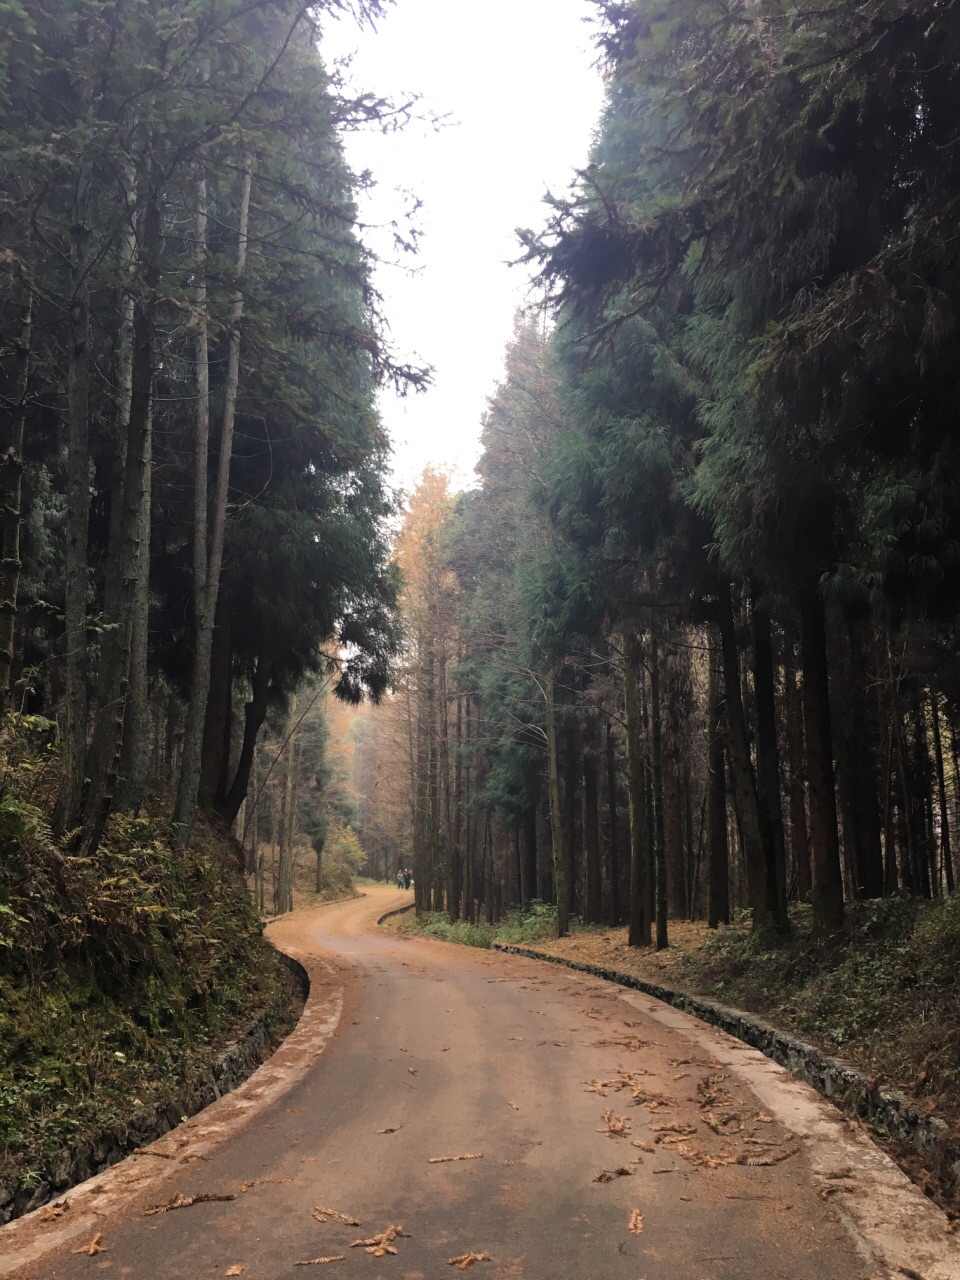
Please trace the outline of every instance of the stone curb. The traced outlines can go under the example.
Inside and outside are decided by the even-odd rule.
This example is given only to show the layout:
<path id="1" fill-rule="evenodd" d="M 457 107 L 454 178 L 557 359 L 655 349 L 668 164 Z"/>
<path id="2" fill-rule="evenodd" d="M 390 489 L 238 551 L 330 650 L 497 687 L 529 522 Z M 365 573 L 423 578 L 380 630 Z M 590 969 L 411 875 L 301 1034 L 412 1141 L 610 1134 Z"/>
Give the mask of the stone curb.
<path id="1" fill-rule="evenodd" d="M 415 909 L 416 903 L 411 903 L 404 906 L 389 911 L 380 916 L 376 922 L 378 926 L 382 924 L 387 920 L 407 913 Z"/>
<path id="2" fill-rule="evenodd" d="M 960 1182 L 960 1144 L 950 1137 L 948 1125 L 937 1117 L 922 1115 L 903 1093 L 881 1087 L 858 1071 L 807 1042 L 786 1034 L 757 1017 L 711 1000 L 643 979 L 636 975 L 523 947 L 493 942 L 490 949 L 561 965 L 641 992 L 688 1013 L 754 1047 L 804 1080 L 823 1096 L 842 1109 L 866 1120 L 879 1137 L 888 1138 L 919 1152 L 927 1168 L 937 1176 L 947 1193 L 954 1194 Z"/>
<path id="3" fill-rule="evenodd" d="M 189 1090 L 179 1094 L 167 1104 L 134 1112 L 125 1120 L 93 1136 L 76 1149 L 65 1149 L 51 1158 L 41 1172 L 42 1179 L 35 1187 L 10 1190 L 0 1182 L 0 1227 L 40 1207 L 128 1156 L 137 1148 L 147 1146 L 179 1125 L 186 1116 L 193 1116 L 244 1082 L 279 1047 L 271 1042 L 267 1029 L 269 1014 L 265 1009 L 254 1022 L 233 1041 L 229 1043 Z M 292 975 L 303 1004 L 309 994 L 310 982 L 307 971 L 299 961 L 275 948 L 280 964 Z"/>

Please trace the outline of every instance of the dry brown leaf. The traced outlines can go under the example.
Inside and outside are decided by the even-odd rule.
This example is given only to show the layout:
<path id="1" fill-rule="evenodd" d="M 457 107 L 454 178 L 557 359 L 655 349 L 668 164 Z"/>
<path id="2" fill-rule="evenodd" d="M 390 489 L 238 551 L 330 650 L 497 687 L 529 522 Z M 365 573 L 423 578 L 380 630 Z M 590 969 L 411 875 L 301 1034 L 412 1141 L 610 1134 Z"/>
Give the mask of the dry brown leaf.
<path id="1" fill-rule="evenodd" d="M 631 1122 L 627 1117 L 616 1116 L 611 1109 L 606 1109 L 603 1113 L 604 1126 L 598 1128 L 596 1132 L 603 1133 L 612 1138 L 625 1138 L 630 1134 Z"/>
<path id="2" fill-rule="evenodd" d="M 173 1155 L 169 1153 L 136 1147 L 132 1153 L 134 1155 L 152 1156 L 157 1158 L 168 1159 L 172 1159 Z"/>
<path id="3" fill-rule="evenodd" d="M 312 1259 L 303 1260 L 295 1262 L 294 1266 L 303 1266 L 322 1265 L 345 1260 L 345 1255 L 335 1255 L 331 1256 L 323 1256 Z"/>
<path id="4" fill-rule="evenodd" d="M 428 1158 L 428 1163 L 435 1164 L 472 1160 L 478 1159 L 482 1158 L 482 1153 L 467 1153 L 459 1155 L 435 1157 Z"/>
<path id="5" fill-rule="evenodd" d="M 652 1154 L 655 1153 L 655 1147 L 649 1143 L 639 1139 L 635 1139 L 631 1141 L 631 1145 L 642 1150 Z"/>
<path id="6" fill-rule="evenodd" d="M 409 1238 L 409 1233 L 405 1233 L 400 1225 L 392 1225 L 384 1231 L 364 1240 L 353 1241 L 350 1248 L 362 1247 L 367 1253 L 377 1257 L 388 1255 L 396 1255 L 397 1251 L 391 1243 L 394 1239 L 401 1237 Z"/>
<path id="7" fill-rule="evenodd" d="M 82 1255 L 93 1256 L 100 1253 L 105 1252 L 105 1248 L 102 1244 L 103 1236 L 103 1232 L 97 1232 L 93 1238 L 85 1245 L 76 1248 L 71 1251 L 73 1255 Z"/>
<path id="8" fill-rule="evenodd" d="M 318 1206 L 311 1212 L 314 1219 L 322 1223 L 331 1218 L 350 1226 L 357 1226 L 361 1225 L 359 1221 L 350 1216 L 324 1206 Z"/>
<path id="9" fill-rule="evenodd" d="M 228 1268 L 224 1274 L 229 1277 L 234 1277 L 241 1276 L 245 1270 L 245 1266 L 242 1264 L 234 1264 Z"/>
<path id="10" fill-rule="evenodd" d="M 774 1123 L 774 1118 L 768 1114 L 760 1110 L 756 1115 L 755 1119 L 759 1122 L 765 1124 Z"/>
<path id="11" fill-rule="evenodd" d="M 644 1224 L 643 1216 L 639 1209 L 634 1208 L 631 1213 L 628 1224 L 628 1230 L 632 1233 L 638 1235 L 643 1232 Z"/>
<path id="12" fill-rule="evenodd" d="M 418 1074 L 418 1069 L 412 1068 L 407 1068 L 408 1073 L 414 1076 Z"/>
<path id="13" fill-rule="evenodd" d="M 601 1096 L 606 1096 L 606 1086 L 609 1083 L 596 1079 L 588 1082 L 583 1082 L 584 1086 L 584 1091 L 595 1093 Z"/>
<path id="14" fill-rule="evenodd" d="M 43 1223 L 53 1221 L 63 1216 L 69 1209 L 69 1200 L 63 1200 L 48 1205 L 44 1208 L 39 1216 L 39 1221 Z"/>
<path id="15" fill-rule="evenodd" d="M 382 1135 L 395 1133 L 402 1129 L 402 1124 L 398 1124 L 398 1125 L 381 1129 L 377 1131 L 377 1134 Z"/>
<path id="16" fill-rule="evenodd" d="M 184 1196 L 178 1191 L 171 1200 L 165 1204 L 152 1206 L 145 1211 L 143 1216 L 149 1216 L 191 1206 L 198 1203 L 232 1201 L 236 1199 L 236 1194 L 218 1194 L 200 1193 L 189 1196 Z"/>
<path id="17" fill-rule="evenodd" d="M 519 1111 L 520 1109 L 519 1105 L 515 1101 L 509 1100 L 507 1105 L 516 1111 Z"/>
<path id="18" fill-rule="evenodd" d="M 484 1253 L 479 1253 L 471 1252 L 448 1259 L 448 1265 L 456 1266 L 459 1270 L 466 1270 L 478 1262 L 487 1261 L 491 1260 L 490 1256 Z"/>
<path id="19" fill-rule="evenodd" d="M 799 1151 L 799 1147 L 793 1147 L 777 1153 L 772 1153 L 765 1155 L 759 1155 L 742 1154 L 736 1158 L 735 1163 L 749 1167 L 767 1167 L 778 1164 L 794 1155 Z"/>
<path id="20" fill-rule="evenodd" d="M 603 1183 L 611 1182 L 617 1178 L 627 1176 L 632 1176 L 634 1171 L 628 1165 L 624 1165 L 612 1170 L 601 1170 L 593 1179 L 594 1182 Z"/>

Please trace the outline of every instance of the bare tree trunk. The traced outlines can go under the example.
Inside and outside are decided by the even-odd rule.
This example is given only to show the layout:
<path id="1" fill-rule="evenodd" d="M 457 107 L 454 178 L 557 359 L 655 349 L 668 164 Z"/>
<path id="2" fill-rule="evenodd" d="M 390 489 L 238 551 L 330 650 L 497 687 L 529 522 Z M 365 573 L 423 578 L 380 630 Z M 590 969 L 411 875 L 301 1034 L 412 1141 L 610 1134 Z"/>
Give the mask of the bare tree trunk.
<path id="1" fill-rule="evenodd" d="M 569 933 L 569 915 L 567 907 L 567 894 L 565 880 L 565 858 L 563 844 L 558 754 L 554 696 L 554 679 L 552 669 L 547 672 L 545 679 L 545 688 L 547 731 L 549 803 L 551 828 L 554 882 L 557 906 L 557 936 L 564 937 Z"/>
<path id="2" fill-rule="evenodd" d="M 154 358 L 154 333 L 162 238 L 161 193 L 154 182 L 149 183 L 142 220 L 141 252 L 144 263 L 143 293 L 134 310 L 130 413 L 123 487 L 123 511 L 119 528 L 120 583 L 114 641 L 109 649 L 109 666 L 100 685 L 106 696 L 99 708 L 89 758 L 90 784 L 85 802 L 82 847 L 88 856 L 97 848 L 114 802 L 120 766 L 133 637 L 134 604 L 140 567 L 149 572 L 149 526 L 144 527 L 144 485 L 149 486 Z M 142 744 L 131 744 L 131 751 L 142 750 Z"/>
<path id="3" fill-rule="evenodd" d="M 752 760 L 740 682 L 741 671 L 729 584 L 725 581 L 720 584 L 718 595 L 718 610 L 723 668 L 726 718 L 729 740 L 729 760 L 740 822 L 749 902 L 753 910 L 753 932 L 761 936 L 777 932 L 777 918 L 774 904 L 768 898 L 767 856 L 764 847 L 757 783 Z"/>
<path id="4" fill-rule="evenodd" d="M 9 700 L 14 650 L 14 638 L 20 570 L 20 537 L 23 459 L 27 398 L 29 383 L 33 299 L 31 287 L 24 277 L 22 267 L 16 266 L 19 317 L 18 332 L 14 342 L 16 354 L 13 397 L 8 405 L 9 433 L 2 442 L 3 454 L 0 460 L 4 481 L 2 544 L 2 560 L 0 564 L 0 699 Z"/>
<path id="5" fill-rule="evenodd" d="M 627 747 L 627 770 L 630 832 L 629 946 L 651 945 L 651 918 L 647 908 L 647 884 L 650 877 L 650 844 L 648 836 L 648 818 L 643 774 L 638 679 L 639 655 L 637 638 L 626 631 L 623 636 L 623 670 Z"/>
<path id="6" fill-rule="evenodd" d="M 173 824 L 179 841 L 184 844 L 189 840 L 199 789 L 201 751 L 209 685 L 213 632 L 225 538 L 234 424 L 239 387 L 239 364 L 243 295 L 240 285 L 245 271 L 253 169 L 247 164 L 243 176 L 239 214 L 236 266 L 236 285 L 231 308 L 226 382 L 217 477 L 209 539 L 209 557 L 206 563 L 202 606 L 196 621 L 196 642 L 179 783 L 174 809 Z M 198 527 L 197 521 L 207 513 L 205 508 L 195 512 L 194 537 L 203 550 L 207 542 L 207 529 Z"/>
<path id="7" fill-rule="evenodd" d="M 69 304 L 67 498 L 65 568 L 65 625 L 66 665 L 60 789 L 53 817 L 54 828 L 61 834 L 76 828 L 82 811 L 86 760 L 88 700 L 87 693 L 87 636 L 88 544 L 90 500 L 89 454 L 89 347 L 90 331 L 89 296 L 90 233 L 82 200 L 73 212 L 71 235 L 71 296 Z"/>
<path id="8" fill-rule="evenodd" d="M 718 655 L 711 651 L 709 659 L 709 674 L 707 720 L 707 794 L 706 803 L 708 878 L 708 927 L 715 928 L 721 923 L 730 924 L 729 880 L 729 851 L 727 827 L 726 778 L 722 729 L 724 710 L 723 689 Z"/>
<path id="9" fill-rule="evenodd" d="M 938 793 L 940 836 L 940 854 L 941 868 L 945 881 L 946 892 L 953 894 L 955 886 L 951 847 L 951 837 L 947 803 L 946 784 L 940 720 L 940 711 L 939 698 L 932 688 L 930 692 L 931 714 Z"/>
<path id="10" fill-rule="evenodd" d="M 823 605 L 815 589 L 801 600 L 801 656 L 803 680 L 802 695 L 808 773 L 813 874 L 813 904 L 814 928 L 821 934 L 835 931 L 842 925 L 844 913 L 835 788 L 833 768 L 825 628 Z"/>
<path id="11" fill-rule="evenodd" d="M 812 890 L 809 843 L 806 813 L 806 795 L 804 777 L 804 749 L 802 715 L 796 681 L 795 662 L 791 644 L 784 667 L 786 699 L 787 743 L 789 770 L 789 782 L 791 841 L 796 874 L 797 896 L 800 902 L 809 902 Z"/>
<path id="12" fill-rule="evenodd" d="M 787 909 L 785 840 L 780 794 L 780 767 L 777 737 L 775 679 L 772 632 L 769 614 L 760 597 L 760 591 L 754 586 L 751 591 L 751 620 L 753 640 L 757 735 L 756 745 L 758 794 L 765 856 L 765 894 L 767 905 L 775 920 L 777 931 L 783 935 L 790 929 Z"/>
<path id="13" fill-rule="evenodd" d="M 597 729 L 595 717 L 590 715 L 588 721 L 583 753 L 583 814 L 585 869 L 584 919 L 588 923 L 600 923 L 602 919 L 601 899 L 599 780 Z"/>
<path id="14" fill-rule="evenodd" d="M 608 907 L 609 911 L 609 923 L 614 926 L 620 924 L 620 865 L 619 822 L 617 795 L 617 779 L 616 750 L 613 729 L 613 722 L 608 717 L 606 728 L 607 806 L 610 832 L 608 845 L 609 889 Z"/>
<path id="15" fill-rule="evenodd" d="M 664 814 L 664 788 L 662 754 L 659 647 L 656 632 L 651 632 L 650 672 L 651 676 L 651 725 L 654 808 L 654 857 L 656 873 L 656 947 L 658 951 L 668 946 L 667 918 L 667 887 Z"/>
<path id="16" fill-rule="evenodd" d="M 148 666 L 151 520 L 152 510 L 152 414 L 148 421 L 143 445 L 137 558 L 132 610 L 129 685 L 126 704 L 121 771 L 120 803 L 123 808 L 134 813 L 138 812 L 143 802 L 148 770 Z"/>

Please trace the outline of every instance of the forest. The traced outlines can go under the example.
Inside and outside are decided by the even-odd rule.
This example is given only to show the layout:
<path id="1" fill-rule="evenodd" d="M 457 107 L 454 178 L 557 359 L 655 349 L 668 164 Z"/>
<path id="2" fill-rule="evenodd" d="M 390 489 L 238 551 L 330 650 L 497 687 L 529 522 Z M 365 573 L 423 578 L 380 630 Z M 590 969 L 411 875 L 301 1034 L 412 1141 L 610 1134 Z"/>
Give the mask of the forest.
<path id="1" fill-rule="evenodd" d="M 0 772 L 0 1218 L 49 1183 L 42 1161 L 69 1140 L 76 1147 L 144 1099 L 181 1111 L 206 1054 L 262 1014 L 275 1034 L 292 1016 L 290 985 L 264 941 L 240 840 L 251 828 L 248 795 L 268 785 L 265 740 L 284 744 L 294 711 L 322 695 L 350 703 L 384 694 L 401 637 L 389 522 L 397 505 L 387 475 L 389 445 L 375 402 L 380 385 L 415 391 L 429 375 L 392 355 L 356 204 L 369 176 L 349 170 L 342 140 L 351 129 L 400 127 L 411 108 L 350 91 L 320 51 L 328 20 L 374 21 L 379 1 L 201 0 L 195 3 L 17 0 L 0 5 L 0 691 L 4 703 Z M 323 726 L 296 757 L 323 784 Z M 355 838 L 334 823 L 341 869 L 356 870 Z M 278 767 L 266 797 L 292 772 Z M 322 849 L 326 813 L 313 833 Z"/>
<path id="2" fill-rule="evenodd" d="M 945 898 L 956 890 L 960 776 L 960 670 L 957 659 L 960 504 L 957 459 L 960 11 L 954 3 L 834 3 L 807 11 L 775 2 L 711 4 L 598 4 L 607 103 L 588 163 L 567 195 L 549 197 L 545 228 L 520 234 L 543 301 L 518 316 L 502 382 L 488 403 L 476 486 L 458 492 L 443 474 L 427 471 L 409 504 L 398 544 L 407 632 L 394 693 L 374 718 L 382 774 L 396 797 L 370 847 L 403 827 L 414 850 L 418 907 L 487 923 L 537 902 L 554 903 L 561 936 L 571 921 L 629 925 L 630 944 L 667 946 L 671 920 L 699 917 L 716 926 L 748 912 L 756 945 L 768 947 L 791 931 L 790 903 L 808 904 L 814 938 L 835 935 L 852 904 L 886 897 Z"/>
<path id="3" fill-rule="evenodd" d="M 484 416 L 475 484 L 428 467 L 409 495 L 396 493 L 378 395 L 424 391 L 432 371 L 395 354 L 358 203 L 373 178 L 346 161 L 350 130 L 401 130 L 420 108 L 355 91 L 323 46 L 328 21 L 378 22 L 390 0 L 0 0 L 0 1220 L 43 1203 L 58 1185 L 51 1161 L 149 1101 L 178 1116 L 217 1047 L 258 1016 L 275 1044 L 298 1001 L 262 931 L 266 915 L 353 890 L 353 876 L 413 867 L 417 916 L 480 927 L 536 917 L 557 933 L 624 926 L 630 949 L 667 953 L 682 921 L 749 930 L 747 962 L 757 973 L 798 934 L 824 954 L 855 920 L 861 940 L 893 923 L 889 954 L 933 958 L 928 987 L 954 986 L 960 930 L 960 471 L 957 388 L 960 344 L 960 0 L 830 0 L 811 10 L 774 0 L 591 0 L 606 101 L 588 161 L 567 191 L 547 195 L 541 225 L 517 231 L 517 266 L 534 280 Z M 928 903 L 954 912 L 912 951 L 899 941 Z M 946 1080 L 960 1080 L 954 1008 Z M 418 238 L 397 218 L 398 256 Z M 470 310 L 451 282 L 451 314 Z"/>

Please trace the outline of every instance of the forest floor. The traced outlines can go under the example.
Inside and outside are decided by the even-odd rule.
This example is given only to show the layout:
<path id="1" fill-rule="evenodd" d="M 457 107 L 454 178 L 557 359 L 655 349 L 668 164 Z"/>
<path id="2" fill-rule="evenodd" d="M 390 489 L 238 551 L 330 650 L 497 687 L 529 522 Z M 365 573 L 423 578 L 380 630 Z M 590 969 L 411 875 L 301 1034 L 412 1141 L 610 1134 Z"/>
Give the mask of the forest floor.
<path id="1" fill-rule="evenodd" d="M 616 969 L 752 1013 L 850 1063 L 870 1077 L 905 1092 L 920 1111 L 934 1112 L 957 1133 L 960 1127 L 960 898 L 934 903 L 895 898 L 853 905 L 842 933 L 828 940 L 814 939 L 808 908 L 791 909 L 791 935 L 772 950 L 757 949 L 750 936 L 749 919 L 712 931 L 702 922 L 670 921 L 667 949 L 628 947 L 626 930 L 584 925 L 574 920 L 569 938 L 552 937 L 555 916 L 541 906 L 525 917 L 512 916 L 498 926 L 448 925 L 442 917 L 400 918 L 393 927 L 479 946 L 495 941 L 531 946 L 554 955 Z"/>

